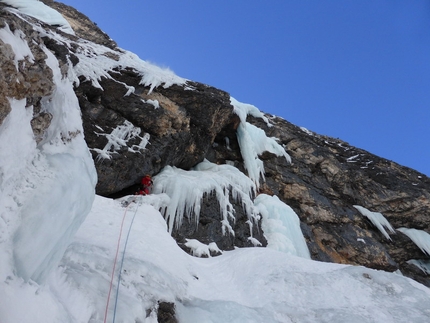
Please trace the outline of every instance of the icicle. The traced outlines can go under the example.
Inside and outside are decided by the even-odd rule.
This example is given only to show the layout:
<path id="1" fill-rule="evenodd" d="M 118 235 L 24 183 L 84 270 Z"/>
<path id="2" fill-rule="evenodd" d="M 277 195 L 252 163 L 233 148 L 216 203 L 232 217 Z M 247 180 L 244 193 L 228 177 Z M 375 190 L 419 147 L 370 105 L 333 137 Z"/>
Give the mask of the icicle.
<path id="1" fill-rule="evenodd" d="M 170 197 L 170 201 L 163 209 L 170 233 L 174 228 L 180 228 L 184 216 L 198 223 L 202 199 L 207 194 L 215 194 L 219 204 L 221 213 L 221 221 L 223 234 L 229 233 L 234 235 L 234 231 L 230 224 L 230 221 L 235 221 L 234 208 L 230 201 L 230 194 L 235 201 L 241 202 L 246 213 L 251 221 L 257 220 L 258 216 L 253 207 L 251 196 L 255 194 L 255 184 L 245 175 L 236 168 L 229 165 L 217 165 L 205 160 L 191 170 L 187 171 L 170 166 L 166 166 L 154 179 L 153 193 L 165 193 Z"/>
<path id="2" fill-rule="evenodd" d="M 368 218 L 380 231 L 387 239 L 391 240 L 390 236 L 389 235 L 384 228 L 384 227 L 388 229 L 391 233 L 395 233 L 395 231 L 392 227 L 390 223 L 388 221 L 381 213 L 369 211 L 369 210 L 361 206 L 355 205 L 353 205 L 360 213 Z"/>

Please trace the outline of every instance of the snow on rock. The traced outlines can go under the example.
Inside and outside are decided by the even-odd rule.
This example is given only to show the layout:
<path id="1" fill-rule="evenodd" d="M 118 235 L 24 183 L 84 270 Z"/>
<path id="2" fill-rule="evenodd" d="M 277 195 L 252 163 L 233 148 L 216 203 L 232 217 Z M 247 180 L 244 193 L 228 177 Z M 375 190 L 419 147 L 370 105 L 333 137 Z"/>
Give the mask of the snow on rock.
<path id="1" fill-rule="evenodd" d="M 191 249 L 191 252 L 193 256 L 200 257 L 204 256 L 211 257 L 211 251 L 217 253 L 222 253 L 222 251 L 220 250 L 215 242 L 212 242 L 207 245 L 202 243 L 199 241 L 195 239 L 186 239 L 186 241 L 185 246 Z"/>
<path id="2" fill-rule="evenodd" d="M 255 194 L 255 184 L 246 176 L 236 168 L 230 165 L 217 165 L 205 160 L 189 171 L 186 171 L 175 167 L 167 166 L 154 178 L 153 193 L 157 194 L 161 193 L 165 193 L 170 197 L 170 201 L 163 209 L 170 233 L 175 228 L 179 228 L 182 222 L 184 216 L 198 223 L 202 199 L 207 194 L 215 193 L 219 203 L 221 212 L 221 219 L 223 234 L 229 233 L 234 235 L 234 231 L 229 223 L 229 219 L 235 221 L 234 209 L 229 199 L 230 192 L 233 198 L 241 203 L 252 224 L 257 218 L 250 195 Z"/>
<path id="3" fill-rule="evenodd" d="M 253 105 L 241 103 L 235 99 L 231 97 L 230 100 L 234 108 L 234 112 L 238 115 L 241 121 L 237 130 L 237 137 L 245 167 L 249 176 L 254 182 L 259 189 L 260 178 L 264 179 L 264 165 L 262 160 L 260 160 L 258 156 L 267 151 L 279 156 L 285 157 L 288 162 L 291 162 L 291 158 L 282 146 L 277 143 L 276 138 L 268 138 L 263 130 L 245 121 L 248 114 L 262 119 L 270 126 L 270 124 L 268 120 L 260 110 Z"/>
<path id="4" fill-rule="evenodd" d="M 70 25 L 67 21 L 59 12 L 52 8 L 46 5 L 42 2 L 38 0 L 0 0 L 2 2 L 11 6 L 15 8 L 20 12 L 54 26 L 59 26 L 58 28 L 64 32 L 74 35 L 74 32 Z"/>
<path id="5" fill-rule="evenodd" d="M 239 117 L 241 121 L 241 123 L 245 124 L 246 122 L 247 116 L 250 115 L 254 116 L 254 117 L 263 119 L 263 121 L 265 121 L 268 126 L 272 126 L 267 118 L 258 108 L 253 105 L 240 102 L 234 98 L 230 96 L 230 101 L 232 106 L 234 107 L 234 111 Z"/>
<path id="6" fill-rule="evenodd" d="M 391 238 L 387 232 L 386 232 L 385 228 L 389 230 L 391 233 L 395 233 L 395 231 L 391 225 L 388 221 L 381 213 L 377 212 L 373 212 L 363 207 L 358 205 L 354 205 L 354 209 L 355 207 L 360 213 L 368 218 L 379 230 L 388 240 L 391 240 Z"/>
<path id="7" fill-rule="evenodd" d="M 115 69 L 120 69 L 127 68 L 134 69 L 140 75 L 141 79 L 140 84 L 150 87 L 148 94 L 155 88 L 161 85 L 166 88 L 174 84 L 184 84 L 187 80 L 176 75 L 170 70 L 166 68 L 164 69 L 142 60 L 134 53 L 121 49 L 113 50 L 104 46 L 95 44 L 79 43 L 79 47 L 75 53 L 79 60 L 78 64 L 74 68 L 76 74 L 75 83 L 79 84 L 78 76 L 82 76 L 86 81 L 92 81 L 92 86 L 103 89 L 99 82 L 102 77 L 113 79 L 108 72 L 114 72 Z M 62 42 L 69 43 L 69 41 L 58 36 Z M 129 94 L 129 87 L 124 84 L 127 89 Z"/>
<path id="8" fill-rule="evenodd" d="M 268 242 L 267 247 L 280 251 L 305 258 L 310 259 L 310 254 L 305 240 L 300 227 L 300 221 L 293 209 L 283 202 L 276 196 L 271 196 L 264 194 L 260 194 L 255 198 L 254 202 L 262 216 L 262 229 Z"/>
<path id="9" fill-rule="evenodd" d="M 430 256 L 430 234 L 422 230 L 413 229 L 405 228 L 398 228 L 397 230 L 403 233 L 409 237 L 423 252 Z"/>
<path id="10" fill-rule="evenodd" d="M 74 54 L 80 60 L 73 69 L 74 74 L 73 79 L 74 83 L 78 85 L 80 82 L 79 77 L 83 77 L 83 79 L 92 82 L 93 86 L 102 89 L 99 81 L 103 78 L 113 79 L 109 73 L 115 73 L 115 70 L 119 70 L 127 68 L 135 70 L 141 77 L 140 84 L 150 87 L 148 94 L 157 86 L 169 87 L 174 84 L 184 84 L 187 80 L 178 76 L 168 68 L 162 68 L 141 59 L 136 54 L 120 48 L 113 49 L 83 40 L 71 40 L 61 35 L 37 25 L 33 25 L 34 29 L 38 31 L 42 37 L 46 36 L 70 48 L 75 48 Z M 52 25 L 60 25 L 60 29 L 70 34 L 74 33 L 67 21 L 55 10 L 36 0 L 0 0 L 15 7 L 19 11 L 34 17 Z M 122 82 L 127 90 L 125 95 L 129 95 L 134 92 L 134 88 Z"/>
<path id="11" fill-rule="evenodd" d="M 157 100 L 150 100 L 152 99 L 144 100 L 143 99 L 141 100 L 145 103 L 151 104 L 154 108 L 155 109 L 156 109 L 160 108 L 159 101 Z"/>
<path id="12" fill-rule="evenodd" d="M 24 33 L 17 28 L 13 33 L 10 29 L 7 23 L 4 28 L 0 29 L 0 39 L 5 43 L 10 45 L 15 55 L 14 60 L 15 66 L 18 72 L 18 61 L 23 60 L 27 58 L 30 63 L 34 63 L 34 57 L 29 47 L 27 42 L 24 38 Z"/>
<path id="13" fill-rule="evenodd" d="M 150 135 L 146 132 L 142 137 L 140 136 L 141 130 L 139 127 L 135 127 L 132 123 L 126 120 L 123 125 L 120 125 L 114 129 L 112 131 L 110 134 L 106 134 L 102 133 L 98 134 L 107 138 L 108 142 L 103 149 L 97 149 L 95 148 L 91 149 L 98 153 L 98 159 L 102 158 L 107 159 L 111 159 L 111 155 L 116 152 L 122 147 L 127 147 L 129 152 L 134 153 L 144 149 L 149 142 Z M 139 145 L 133 145 L 132 147 L 128 147 L 127 142 L 136 138 L 138 138 L 141 140 Z"/>

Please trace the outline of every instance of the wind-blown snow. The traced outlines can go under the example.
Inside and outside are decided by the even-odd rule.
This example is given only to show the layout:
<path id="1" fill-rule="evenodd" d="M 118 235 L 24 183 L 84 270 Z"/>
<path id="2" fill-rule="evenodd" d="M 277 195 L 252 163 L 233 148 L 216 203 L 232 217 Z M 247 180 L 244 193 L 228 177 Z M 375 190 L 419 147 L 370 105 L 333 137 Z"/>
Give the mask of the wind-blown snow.
<path id="1" fill-rule="evenodd" d="M 300 227 L 300 221 L 293 209 L 283 202 L 276 196 L 271 196 L 264 194 L 259 194 L 254 201 L 255 206 L 257 207 L 262 216 L 262 229 L 266 238 L 268 243 L 267 247 L 280 251 L 305 258 L 310 259 L 310 254 L 305 240 Z"/>
<path id="2" fill-rule="evenodd" d="M 430 234 L 422 230 L 413 229 L 405 228 L 398 228 L 397 230 L 403 233 L 409 237 L 423 252 L 430 256 Z"/>
<path id="3" fill-rule="evenodd" d="M 386 232 L 385 228 L 389 230 L 391 233 L 395 233 L 395 231 L 391 225 L 388 221 L 381 213 L 377 212 L 373 212 L 361 206 L 355 205 L 354 206 L 360 213 L 368 218 L 379 230 L 387 239 L 391 240 L 391 238 L 387 232 Z"/>
<path id="4" fill-rule="evenodd" d="M 9 5 L 17 9 L 21 12 L 27 15 L 31 16 L 48 24 L 52 25 L 59 26 L 59 29 L 66 33 L 74 35 L 74 32 L 67 20 L 57 11 L 50 7 L 46 5 L 42 2 L 37 0 L 0 0 L 0 1 Z"/>
<path id="5" fill-rule="evenodd" d="M 163 209 L 170 232 L 175 228 L 179 228 L 185 215 L 189 220 L 193 220 L 198 224 L 202 200 L 204 196 L 213 193 L 216 195 L 220 208 L 220 214 L 223 234 L 227 233 L 234 235 L 234 231 L 229 223 L 229 219 L 235 221 L 235 211 L 229 199 L 230 192 L 234 200 L 241 202 L 252 224 L 258 217 L 253 207 L 251 197 L 255 192 L 255 184 L 247 177 L 236 168 L 230 165 L 217 165 L 205 160 L 189 171 L 187 171 L 174 167 L 168 166 L 163 169 L 154 179 L 153 193 L 157 194 L 161 193 L 165 193 L 170 197 L 170 201 Z"/>
<path id="6" fill-rule="evenodd" d="M 103 89 L 99 82 L 103 78 L 112 79 L 110 72 L 114 73 L 118 69 L 129 68 L 134 69 L 141 78 L 140 84 L 151 87 L 147 93 L 151 93 L 153 89 L 162 85 L 165 89 L 174 84 L 184 84 L 186 79 L 179 77 L 170 70 L 166 68 L 164 69 L 142 60 L 135 54 L 122 49 L 114 50 L 101 45 L 93 44 L 80 43 L 80 46 L 77 50 L 76 55 L 79 59 L 79 63 L 74 68 L 76 74 L 75 83 L 79 84 L 78 76 L 83 76 L 86 81 L 91 81 L 93 86 Z M 127 90 L 125 94 L 130 95 L 130 87 L 124 84 Z M 63 39 L 63 42 L 69 42 Z M 110 58 L 115 56 L 115 59 Z"/>

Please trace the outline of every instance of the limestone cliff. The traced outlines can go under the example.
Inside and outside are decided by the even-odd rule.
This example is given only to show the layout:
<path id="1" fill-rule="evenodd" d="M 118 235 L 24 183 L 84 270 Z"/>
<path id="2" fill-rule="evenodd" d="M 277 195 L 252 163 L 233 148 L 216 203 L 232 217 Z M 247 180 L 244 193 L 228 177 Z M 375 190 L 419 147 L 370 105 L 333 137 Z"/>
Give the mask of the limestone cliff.
<path id="1" fill-rule="evenodd" d="M 59 59 L 64 75 L 79 63 L 81 55 L 91 55 L 101 60 L 112 62 L 113 67 L 98 81 L 82 74 L 78 75 L 74 89 L 81 108 L 86 141 L 92 153 L 98 174 L 97 194 L 115 197 L 134 192 L 140 178 L 145 174 L 155 175 L 167 165 L 188 169 L 205 159 L 218 164 L 231 163 L 246 173 L 236 135 L 239 118 L 234 112 L 227 92 L 202 84 L 185 80 L 181 83 L 157 84 L 142 81 L 145 76 L 133 66 L 126 66 L 121 63 L 122 50 L 117 48 L 115 43 L 85 16 L 66 5 L 47 0 L 43 2 L 62 13 L 74 30 L 75 35 L 60 33 L 68 43 L 54 40 L 49 34 L 34 30 L 25 20 L 7 10 L 5 5 L 0 3 L 0 29 L 9 28 L 11 32 L 20 29 L 35 58 L 19 60 L 17 69 L 10 46 L 0 41 L 0 124 L 10 111 L 7 98 L 26 99 L 27 105 L 34 107 L 33 130 L 36 138 L 42 138 L 50 117 L 37 109 L 41 99 L 53 91 L 52 73 L 45 63 L 46 55 L 40 48 L 43 44 Z M 398 270 L 430 287 L 430 277 L 407 261 L 411 259 L 429 259 L 403 232 L 392 233 L 390 241 L 366 218 L 358 212 L 354 205 L 359 205 L 376 212 L 381 212 L 395 228 L 406 227 L 430 232 L 430 179 L 422 174 L 354 147 L 343 141 L 316 134 L 295 126 L 280 118 L 268 115 L 272 128 L 260 119 L 250 118 L 250 122 L 264 130 L 268 136 L 276 137 L 293 159 L 291 164 L 284 158 L 268 153 L 262 155 L 266 172 L 265 181 L 260 188 L 261 192 L 277 196 L 294 209 L 301 219 L 301 225 L 313 259 L 324 261 L 358 265 L 390 271 Z M 218 241 L 221 249 L 230 249 L 236 246 L 250 246 L 244 229 L 247 225 L 245 216 L 238 214 L 234 227 L 236 236 L 221 240 L 221 231 L 213 215 L 218 212 L 217 201 L 209 195 L 204 201 L 198 224 L 188 223 L 172 233 L 180 244 L 187 238 L 194 238 L 203 242 Z M 123 142 L 116 145 L 109 140 L 112 131 L 129 131 Z M 38 22 L 47 32 L 57 27 Z M 265 242 L 261 229 L 256 228 L 254 234 Z M 94 44 L 94 52 L 88 52 L 88 44 Z"/>

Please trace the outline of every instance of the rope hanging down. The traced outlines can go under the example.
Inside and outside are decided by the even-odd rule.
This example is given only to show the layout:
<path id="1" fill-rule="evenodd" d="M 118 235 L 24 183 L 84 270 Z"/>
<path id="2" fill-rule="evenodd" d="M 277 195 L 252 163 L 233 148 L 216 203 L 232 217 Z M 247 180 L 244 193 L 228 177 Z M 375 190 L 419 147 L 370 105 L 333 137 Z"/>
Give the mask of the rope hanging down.
<path id="1" fill-rule="evenodd" d="M 114 309 L 113 322 L 114 323 L 115 323 L 115 321 L 117 305 L 119 290 L 121 278 L 121 275 L 123 266 L 124 258 L 131 229 L 137 212 L 138 206 L 137 204 L 136 207 L 136 208 L 131 222 L 129 228 L 126 239 L 123 252 L 121 263 L 119 270 L 118 280 L 116 293 Z"/>
<path id="2" fill-rule="evenodd" d="M 104 319 L 104 323 L 106 323 L 107 319 L 107 314 L 109 306 L 111 292 L 112 288 L 116 265 L 118 256 L 120 243 L 122 235 L 123 227 L 128 208 L 135 200 L 132 200 L 127 206 L 124 212 L 122 220 L 118 239 L 116 252 L 112 271 L 111 276 L 110 285 L 107 300 L 105 311 Z M 131 225 L 133 224 L 134 218 L 137 212 L 137 207 L 131 223 L 130 228 L 131 230 Z M 128 240 L 129 235 L 127 235 L 127 240 Z M 114 313 L 114 320 L 115 318 L 115 311 Z M 116 302 L 115 304 L 115 310 L 116 308 Z M 130 229 L 129 232 L 130 234 Z M 125 253 L 125 248 L 124 251 Z M 122 263 L 121 266 L 122 268 Z M 119 281 L 118 284 L 119 286 Z"/>

